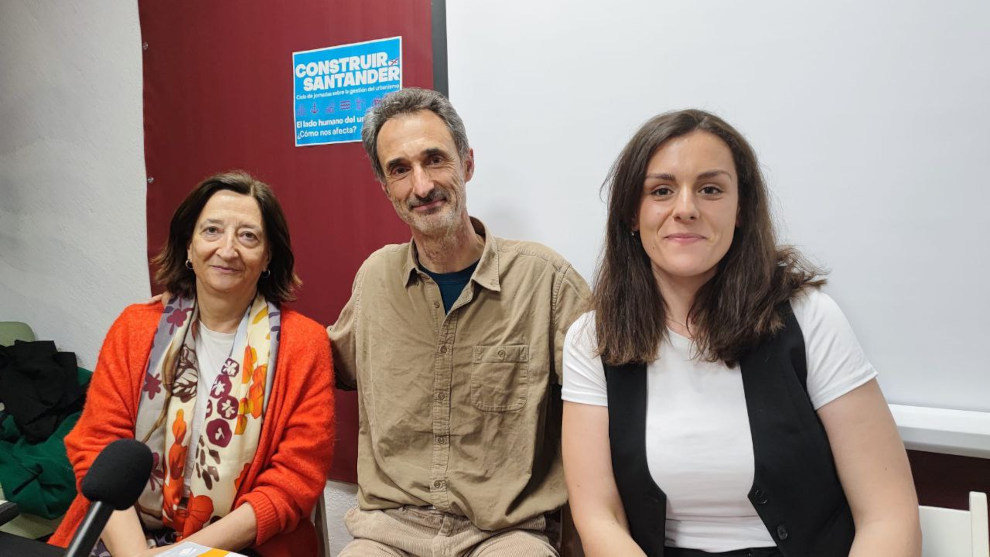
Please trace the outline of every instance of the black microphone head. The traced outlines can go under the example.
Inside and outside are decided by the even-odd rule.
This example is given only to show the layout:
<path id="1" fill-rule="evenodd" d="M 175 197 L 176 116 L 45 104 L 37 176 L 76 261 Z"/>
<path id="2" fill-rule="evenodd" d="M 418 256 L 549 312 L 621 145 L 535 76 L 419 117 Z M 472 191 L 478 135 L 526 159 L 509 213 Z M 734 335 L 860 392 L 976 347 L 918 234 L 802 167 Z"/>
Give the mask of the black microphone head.
<path id="1" fill-rule="evenodd" d="M 145 444 L 133 439 L 120 439 L 109 444 L 99 453 L 81 483 L 81 493 L 92 502 L 100 501 L 110 505 L 117 510 L 126 510 L 136 502 L 150 476 L 153 463 L 152 453 Z"/>

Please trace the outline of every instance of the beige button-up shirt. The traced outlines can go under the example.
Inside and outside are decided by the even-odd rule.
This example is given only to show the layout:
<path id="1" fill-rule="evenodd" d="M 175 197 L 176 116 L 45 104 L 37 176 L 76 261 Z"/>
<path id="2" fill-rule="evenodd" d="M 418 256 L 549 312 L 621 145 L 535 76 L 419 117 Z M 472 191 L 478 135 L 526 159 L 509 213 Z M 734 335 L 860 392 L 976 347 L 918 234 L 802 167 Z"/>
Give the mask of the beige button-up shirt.
<path id="1" fill-rule="evenodd" d="M 586 282 L 560 255 L 540 244 L 494 238 L 477 219 L 471 219 L 476 231 L 485 237 L 484 250 L 469 283 L 446 315 L 438 286 L 418 266 L 414 243 L 386 246 L 370 256 L 358 271 L 350 300 L 328 332 L 332 341 L 335 371 L 343 381 L 355 380 L 359 392 L 358 503 L 365 510 L 431 505 L 443 511 L 465 516 L 480 528 L 492 530 L 511 526 L 565 504 L 566 496 L 560 454 L 560 411 L 561 351 L 568 326 L 586 309 L 589 292 Z"/>

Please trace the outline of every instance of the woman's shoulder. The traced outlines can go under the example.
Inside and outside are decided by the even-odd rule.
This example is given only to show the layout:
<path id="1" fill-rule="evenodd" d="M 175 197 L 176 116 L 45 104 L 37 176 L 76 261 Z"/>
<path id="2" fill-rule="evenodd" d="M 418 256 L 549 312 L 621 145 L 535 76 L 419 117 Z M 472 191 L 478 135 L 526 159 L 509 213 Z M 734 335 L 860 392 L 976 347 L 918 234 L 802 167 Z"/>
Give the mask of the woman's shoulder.
<path id="1" fill-rule="evenodd" d="M 129 333 L 142 331 L 150 328 L 152 332 L 157 326 L 164 308 L 161 302 L 156 299 L 132 304 L 125 307 L 117 317 L 111 329 L 111 333 L 118 329 Z"/>
<path id="2" fill-rule="evenodd" d="M 276 377 L 289 386 L 290 390 L 299 393 L 328 388 L 332 382 L 332 363 L 330 341 L 325 328 L 312 319 L 294 310 L 286 309 L 283 305 L 281 315 L 278 354 L 278 369 L 290 371 L 290 373 L 276 372 Z"/>
<path id="3" fill-rule="evenodd" d="M 797 320 L 802 327 L 819 324 L 826 324 L 839 322 L 844 323 L 846 319 L 841 309 L 834 299 L 819 287 L 808 286 L 798 291 L 791 299 L 791 306 Z"/>
<path id="4" fill-rule="evenodd" d="M 283 307 L 281 310 L 281 327 L 283 332 L 288 334 L 287 336 L 296 341 L 304 343 L 319 342 L 329 342 L 325 326 L 320 324 L 314 320 L 294 310 Z"/>
<path id="5" fill-rule="evenodd" d="M 565 344 L 574 346 L 584 352 L 591 354 L 595 353 L 597 348 L 597 339 L 596 330 L 595 311 L 591 310 L 578 316 L 569 328 L 565 338 Z"/>
<path id="6" fill-rule="evenodd" d="M 804 292 L 792 299 L 792 307 L 804 339 L 807 365 L 807 389 L 815 410 L 875 377 L 877 373 L 864 352 L 848 320 L 834 299 L 818 288 L 806 288 Z"/>
<path id="7" fill-rule="evenodd" d="M 150 351 L 163 309 L 159 301 L 155 300 L 130 305 L 124 308 L 111 325 L 104 338 L 96 371 L 106 367 L 109 362 L 119 362 L 122 356 L 129 363 L 119 369 L 111 364 L 110 368 L 125 374 L 136 373 L 144 356 Z M 114 355 L 109 360 L 103 359 L 108 355 Z"/>
<path id="8" fill-rule="evenodd" d="M 291 325 L 294 329 L 298 329 L 312 333 L 313 328 L 321 330 L 326 337 L 325 328 L 311 318 L 291 308 L 287 308 L 283 306 L 281 309 L 281 322 L 283 326 L 287 327 Z"/>
<path id="9" fill-rule="evenodd" d="M 121 318 L 136 319 L 147 319 L 153 317 L 159 317 L 164 310 L 164 306 L 160 299 L 156 297 L 146 301 L 131 304 L 125 307 L 120 316 Z"/>
<path id="10" fill-rule="evenodd" d="M 594 337 L 595 323 L 595 316 L 596 314 L 594 310 L 590 310 L 579 315 L 572 323 L 568 330 L 568 335 L 586 335 L 590 333 L 592 337 Z"/>

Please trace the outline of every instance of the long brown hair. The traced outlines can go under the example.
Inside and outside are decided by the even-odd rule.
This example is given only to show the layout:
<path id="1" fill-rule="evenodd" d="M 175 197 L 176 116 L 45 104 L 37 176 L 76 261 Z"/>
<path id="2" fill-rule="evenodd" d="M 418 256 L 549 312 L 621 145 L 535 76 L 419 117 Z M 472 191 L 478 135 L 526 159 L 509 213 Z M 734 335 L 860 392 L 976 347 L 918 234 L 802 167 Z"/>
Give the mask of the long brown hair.
<path id="1" fill-rule="evenodd" d="M 719 263 L 715 276 L 699 289 L 688 315 L 689 321 L 697 326 L 694 339 L 699 355 L 709 361 L 722 361 L 732 367 L 746 350 L 780 329 L 784 323 L 777 307 L 804 287 L 824 285 L 823 272 L 805 260 L 797 250 L 789 246 L 778 246 L 769 208 L 767 190 L 752 148 L 741 134 L 717 116 L 700 110 L 690 109 L 658 115 L 642 126 L 620 153 L 604 185 L 610 191 L 604 255 L 599 266 L 591 303 L 595 313 L 598 350 L 609 365 L 650 362 L 656 359 L 658 347 L 666 334 L 667 308 L 638 235 L 632 234 L 640 206 L 647 165 L 651 158 L 666 141 L 700 129 L 724 140 L 732 154 L 739 182 L 739 224 L 728 252 Z"/>
<path id="2" fill-rule="evenodd" d="M 193 271 L 185 266 L 187 248 L 191 240 L 196 221 L 208 201 L 217 191 L 228 190 L 254 198 L 260 208 L 270 256 L 268 267 L 270 273 L 259 279 L 257 287 L 267 300 L 277 305 L 294 299 L 294 290 L 302 283 L 294 272 L 294 260 L 287 222 L 277 199 L 269 186 L 241 170 L 235 170 L 211 176 L 196 186 L 187 196 L 175 211 L 171 219 L 168 238 L 162 250 L 151 262 L 158 268 L 154 279 L 169 292 L 187 297 L 195 296 L 196 279 Z"/>

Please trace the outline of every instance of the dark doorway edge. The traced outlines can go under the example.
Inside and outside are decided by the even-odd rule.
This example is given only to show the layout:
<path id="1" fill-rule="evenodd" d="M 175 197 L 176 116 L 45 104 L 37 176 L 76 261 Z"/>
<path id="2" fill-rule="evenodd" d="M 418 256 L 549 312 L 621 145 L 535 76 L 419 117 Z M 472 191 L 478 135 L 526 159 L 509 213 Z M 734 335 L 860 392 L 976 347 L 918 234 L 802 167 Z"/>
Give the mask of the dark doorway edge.
<path id="1" fill-rule="evenodd" d="M 447 48 L 446 9 L 446 0 L 431 0 L 431 17 L 433 64 L 433 89 L 441 93 L 449 98 L 448 81 Z"/>

